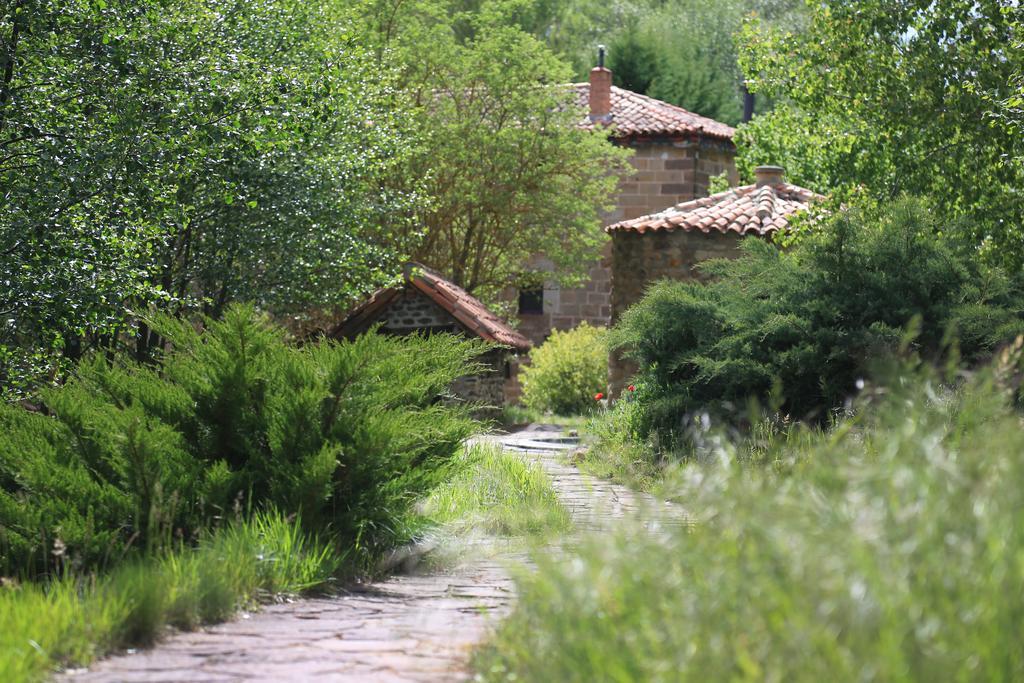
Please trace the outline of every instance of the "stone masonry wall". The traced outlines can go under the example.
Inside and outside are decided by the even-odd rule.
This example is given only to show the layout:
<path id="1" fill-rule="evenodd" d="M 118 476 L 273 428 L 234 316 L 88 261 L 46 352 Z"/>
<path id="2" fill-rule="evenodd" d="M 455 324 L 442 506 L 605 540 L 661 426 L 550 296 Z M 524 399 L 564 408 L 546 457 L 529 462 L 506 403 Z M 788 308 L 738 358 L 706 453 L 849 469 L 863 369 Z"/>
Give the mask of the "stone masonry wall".
<path id="1" fill-rule="evenodd" d="M 432 301 L 418 292 L 408 290 L 388 307 L 383 319 L 385 330 L 401 334 L 417 329 L 440 328 L 448 329 L 453 327 L 456 321 L 445 311 Z"/>
<path id="2" fill-rule="evenodd" d="M 727 171 L 732 185 L 739 182 L 733 159 L 735 152 L 730 144 L 710 141 L 676 140 L 640 140 L 627 144 L 635 151 L 631 161 L 637 172 L 620 183 L 616 202 L 617 210 L 607 216 L 605 225 L 661 211 L 678 203 L 706 196 L 711 176 Z"/>
<path id="3" fill-rule="evenodd" d="M 601 259 L 590 268 L 588 281 L 583 287 L 561 289 L 556 286 L 546 288 L 544 294 L 544 313 L 524 314 L 519 316 L 519 331 L 536 346 L 543 342 L 553 329 L 562 330 L 573 329 L 584 321 L 594 326 L 607 326 L 611 313 L 610 303 L 611 291 L 610 273 L 611 257 L 611 246 L 609 242 L 603 250 Z"/>
<path id="4" fill-rule="evenodd" d="M 505 365 L 509 354 L 505 349 L 496 348 L 484 354 L 480 359 L 488 368 L 477 375 L 469 375 L 456 379 L 451 388 L 452 393 L 465 401 L 483 403 L 490 407 L 500 408 L 505 402 Z"/>
<path id="5" fill-rule="evenodd" d="M 739 255 L 738 245 L 742 237 L 732 233 L 728 234 L 674 231 L 660 232 L 642 234 L 628 232 L 614 233 L 612 241 L 612 272 L 611 323 L 615 323 L 627 308 L 638 301 L 650 284 L 660 279 L 689 280 L 703 279 L 694 266 L 700 262 L 712 258 L 733 258 Z M 635 368 L 613 354 L 610 360 L 609 377 L 611 394 L 616 397 Z"/>

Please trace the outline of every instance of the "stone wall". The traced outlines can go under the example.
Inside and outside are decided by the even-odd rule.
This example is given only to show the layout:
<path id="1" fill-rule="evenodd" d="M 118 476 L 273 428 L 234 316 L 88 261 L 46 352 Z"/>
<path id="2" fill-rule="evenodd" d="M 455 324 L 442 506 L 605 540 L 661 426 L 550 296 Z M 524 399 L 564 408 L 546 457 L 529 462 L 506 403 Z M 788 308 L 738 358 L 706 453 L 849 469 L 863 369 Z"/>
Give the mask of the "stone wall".
<path id="1" fill-rule="evenodd" d="M 447 312 L 425 296 L 416 291 L 407 289 L 399 298 L 388 307 L 382 319 L 384 330 L 400 334 L 420 329 L 431 329 L 436 331 L 453 330 L 456 322 Z"/>
<path id="2" fill-rule="evenodd" d="M 543 342 L 553 329 L 562 330 L 572 329 L 584 322 L 594 326 L 607 326 L 611 313 L 611 244 L 607 243 L 603 251 L 601 259 L 590 268 L 588 281 L 583 287 L 561 289 L 557 285 L 549 284 L 545 286 L 544 299 L 544 311 L 540 313 L 520 315 L 518 330 L 536 346 Z"/>
<path id="3" fill-rule="evenodd" d="M 671 232 L 658 231 L 642 234 L 631 232 L 614 232 L 612 240 L 612 270 L 611 323 L 616 323 L 626 309 L 640 299 L 649 285 L 659 279 L 696 280 L 704 277 L 693 267 L 700 262 L 712 258 L 733 258 L 739 255 L 738 245 L 742 237 L 732 233 L 728 234 L 677 231 Z M 613 354 L 610 359 L 609 376 L 611 394 L 616 397 L 628 378 L 636 369 Z"/>
<path id="4" fill-rule="evenodd" d="M 637 172 L 620 183 L 616 203 L 617 209 L 607 216 L 605 225 L 661 211 L 678 203 L 707 196 L 710 178 L 726 171 L 732 184 L 738 183 L 738 176 L 733 159 L 735 152 L 731 144 L 712 140 L 666 139 L 645 139 L 632 141 L 625 145 L 635 150 L 631 162 Z"/>
<path id="5" fill-rule="evenodd" d="M 484 354 L 480 359 L 488 368 L 476 375 L 469 375 L 457 378 L 451 387 L 452 394 L 468 402 L 483 403 L 490 407 L 499 408 L 505 404 L 506 367 L 510 354 L 505 349 L 495 348 Z"/>
<path id="6" fill-rule="evenodd" d="M 520 405 L 522 402 L 522 385 L 520 380 L 523 367 L 529 364 L 529 357 L 527 354 L 510 356 L 508 360 L 509 366 L 508 376 L 505 381 L 503 393 L 505 405 Z"/>

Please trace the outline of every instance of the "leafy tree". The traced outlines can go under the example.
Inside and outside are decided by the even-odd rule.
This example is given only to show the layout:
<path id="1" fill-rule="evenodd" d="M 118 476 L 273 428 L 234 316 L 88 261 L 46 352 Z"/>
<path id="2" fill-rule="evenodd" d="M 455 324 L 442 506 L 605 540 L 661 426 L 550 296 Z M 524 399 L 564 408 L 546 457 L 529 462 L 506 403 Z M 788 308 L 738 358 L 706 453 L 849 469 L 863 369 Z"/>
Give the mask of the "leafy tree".
<path id="1" fill-rule="evenodd" d="M 1010 80 L 1007 87 L 998 87 L 986 89 L 982 83 L 971 83 L 971 89 L 992 104 L 992 111 L 988 114 L 993 125 L 1019 140 L 1024 130 L 1024 11 L 1018 6 L 1005 6 L 1002 11 L 1008 19 L 1013 38 L 1011 46 L 1004 55 L 1009 64 L 1010 72 Z M 1005 164 L 1015 167 L 1018 173 L 1024 174 L 1024 146 L 1017 148 L 1004 159 Z"/>
<path id="2" fill-rule="evenodd" d="M 695 112 L 732 124 L 739 122 L 743 112 L 742 75 L 737 62 L 738 48 L 734 36 L 741 28 L 744 16 L 752 12 L 772 23 L 799 26 L 803 15 L 803 3 L 799 0 L 724 0 L 713 3 L 684 0 L 592 3 L 587 0 L 577 0 L 538 10 L 541 20 L 533 30 L 561 56 L 571 62 L 579 78 L 584 78 L 594 63 L 597 45 L 604 42 L 609 48 L 608 66 L 614 71 L 616 85 L 676 104 Z M 767 109 L 771 104 L 764 98 L 758 101 L 759 110 Z"/>
<path id="3" fill-rule="evenodd" d="M 990 115 L 996 123 L 1012 133 L 1019 134 L 1024 128 L 1024 13 L 1017 8 L 1003 7 L 1003 13 L 1009 18 L 1009 24 L 1013 37 L 1011 48 L 1004 53 L 1010 68 L 1009 88 L 997 88 L 986 91 L 978 85 L 974 87 L 988 100 L 993 103 L 993 110 Z"/>
<path id="4" fill-rule="evenodd" d="M 626 78 L 620 80 L 619 85 L 681 106 L 689 110 L 732 124 L 739 122 L 742 113 L 741 82 L 731 35 L 740 27 L 741 4 L 734 2 L 707 4 L 677 0 L 643 14 L 634 28 L 623 30 L 610 41 L 610 66 L 618 79 L 620 70 Z M 627 78 L 632 73 L 643 73 L 647 82 Z"/>
<path id="5" fill-rule="evenodd" d="M 80 344 L 107 343 L 133 326 L 131 312 L 154 304 L 219 313 L 229 301 L 245 298 L 282 313 L 336 305 L 382 276 L 392 254 L 380 248 L 379 217 L 384 210 L 402 214 L 401 203 L 377 192 L 379 174 L 403 148 L 393 103 L 385 100 L 388 78 L 360 45 L 340 3 L 304 3 L 293 0 L 201 0 L 185 3 L 115 0 L 11 0 L 0 5 L 0 234 L 1 376 L 8 383 L 49 362 L 53 349 L 74 355 Z M 146 354 L 151 336 L 140 330 L 137 350 Z"/>
<path id="6" fill-rule="evenodd" d="M 742 61 L 750 83 L 758 92 L 787 99 L 790 105 L 767 115 L 739 136 L 741 169 L 747 177 L 757 163 L 788 163 L 811 150 L 811 163 L 798 164 L 799 180 L 820 191 L 831 189 L 843 197 L 860 184 L 878 199 L 906 193 L 931 196 L 941 214 L 967 218 L 964 229 L 993 259 L 1018 268 L 1024 260 L 1024 199 L 1018 189 L 1024 184 L 1024 167 L 1007 160 L 1020 157 L 1024 142 L 1008 128 L 993 124 L 992 101 L 1013 101 L 1013 78 L 1021 63 L 1013 41 L 1017 39 L 1014 11 L 998 0 L 869 0 L 854 3 L 829 0 L 809 4 L 811 18 L 800 32 L 754 20 L 745 28 Z"/>
<path id="7" fill-rule="evenodd" d="M 607 64 L 613 73 L 614 84 L 622 88 L 640 93 L 648 93 L 657 75 L 660 63 L 659 54 L 655 46 L 640 29 L 635 20 L 620 33 L 614 36 L 610 44 Z M 589 60 L 593 61 L 593 54 Z"/>
<path id="8" fill-rule="evenodd" d="M 624 0 L 613 2 L 602 0 L 535 0 L 529 4 L 534 9 L 529 22 L 521 22 L 520 27 L 542 40 L 555 54 L 570 64 L 577 78 L 583 81 L 595 62 L 596 50 L 599 44 L 612 45 L 620 32 L 626 34 L 636 29 L 640 19 L 657 4 L 657 0 Z"/>
<path id="9" fill-rule="evenodd" d="M 415 229 L 401 233 L 405 239 L 420 239 L 413 251 L 417 259 L 437 269 L 471 292 L 489 298 L 524 279 L 523 270 L 531 254 L 546 253 L 564 283 L 578 281 L 597 257 L 606 238 L 600 229 L 600 212 L 608 206 L 619 172 L 625 168 L 626 151 L 614 147 L 600 130 L 586 132 L 578 127 L 586 115 L 575 103 L 575 94 L 563 85 L 571 78 L 569 72 L 539 41 L 516 26 L 508 13 L 518 5 L 493 1 L 470 13 L 446 2 L 428 1 L 408 7 L 375 6 L 370 20 L 381 26 L 380 18 L 395 9 L 397 26 L 381 36 L 403 69 L 401 98 L 412 106 L 420 140 L 395 179 L 396 186 L 410 192 L 410 180 L 424 191 L 429 204 L 416 214 Z"/>
<path id="10" fill-rule="evenodd" d="M 787 181 L 826 194 L 832 194 L 834 199 L 844 199 L 852 190 L 850 165 L 857 142 L 855 134 L 847 130 L 842 119 L 822 113 L 811 113 L 784 102 L 769 112 L 755 117 L 749 122 L 738 127 L 734 139 L 737 149 L 736 163 L 741 179 L 747 182 L 753 182 L 756 167 L 765 164 L 785 167 Z"/>

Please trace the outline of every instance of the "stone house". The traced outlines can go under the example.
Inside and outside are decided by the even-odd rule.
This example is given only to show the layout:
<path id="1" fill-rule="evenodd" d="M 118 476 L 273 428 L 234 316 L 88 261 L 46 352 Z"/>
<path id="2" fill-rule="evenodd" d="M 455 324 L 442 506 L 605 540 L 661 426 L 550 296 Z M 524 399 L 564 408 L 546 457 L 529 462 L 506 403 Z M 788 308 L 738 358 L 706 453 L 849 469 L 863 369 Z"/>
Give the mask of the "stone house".
<path id="1" fill-rule="evenodd" d="M 715 120 L 695 114 L 677 106 L 612 85 L 612 72 L 602 65 L 592 69 L 588 83 L 572 84 L 580 110 L 589 112 L 579 125 L 587 130 L 598 126 L 606 128 L 613 143 L 633 149 L 632 163 L 636 173 L 620 182 L 614 210 L 602 218 L 607 225 L 653 213 L 671 205 L 707 195 L 710 178 L 725 172 L 733 185 L 738 181 L 734 160 L 733 128 Z M 518 329 L 534 344 L 542 343 L 553 329 L 568 330 L 585 321 L 593 325 L 607 326 L 612 320 L 611 244 L 589 271 L 589 281 L 580 288 L 560 288 L 552 281 L 535 290 L 518 292 Z M 541 254 L 530 264 L 543 270 L 550 267 Z"/>
<path id="2" fill-rule="evenodd" d="M 380 289 L 348 314 L 346 318 L 327 334 L 334 339 L 351 339 L 379 324 L 379 333 L 398 335 L 417 333 L 433 334 L 443 332 L 483 339 L 492 345 L 480 360 L 487 367 L 482 373 L 460 377 L 451 388 L 453 394 L 463 399 L 497 407 L 504 405 L 506 384 L 511 378 L 511 364 L 516 354 L 530 351 L 530 341 L 514 330 L 469 293 L 435 272 L 419 264 L 411 263 L 405 266 L 402 285 Z"/>
<path id="3" fill-rule="evenodd" d="M 756 169 L 756 182 L 709 196 L 680 203 L 655 213 L 614 223 L 605 229 L 611 236 L 611 278 L 610 317 L 613 324 L 627 308 L 639 300 L 650 283 L 660 279 L 693 280 L 700 276 L 694 265 L 711 258 L 731 258 L 737 256 L 739 240 L 749 236 L 765 238 L 788 228 L 790 218 L 820 196 L 810 190 L 786 183 L 781 167 L 766 166 Z M 613 354 L 610 360 L 609 377 L 611 395 L 616 396 L 634 369 Z"/>

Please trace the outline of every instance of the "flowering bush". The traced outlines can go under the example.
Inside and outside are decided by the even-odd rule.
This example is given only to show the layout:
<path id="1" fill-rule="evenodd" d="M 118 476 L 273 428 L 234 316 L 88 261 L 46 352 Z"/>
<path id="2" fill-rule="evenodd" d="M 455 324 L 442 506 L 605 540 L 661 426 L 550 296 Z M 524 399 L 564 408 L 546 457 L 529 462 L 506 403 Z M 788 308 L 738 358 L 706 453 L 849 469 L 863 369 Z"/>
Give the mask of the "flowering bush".
<path id="1" fill-rule="evenodd" d="M 531 353 L 531 365 L 523 368 L 523 389 L 524 403 L 530 408 L 545 412 L 567 415 L 587 413 L 600 406 L 607 380 L 607 359 L 606 330 L 583 323 L 572 331 L 554 331 L 547 341 Z"/>

